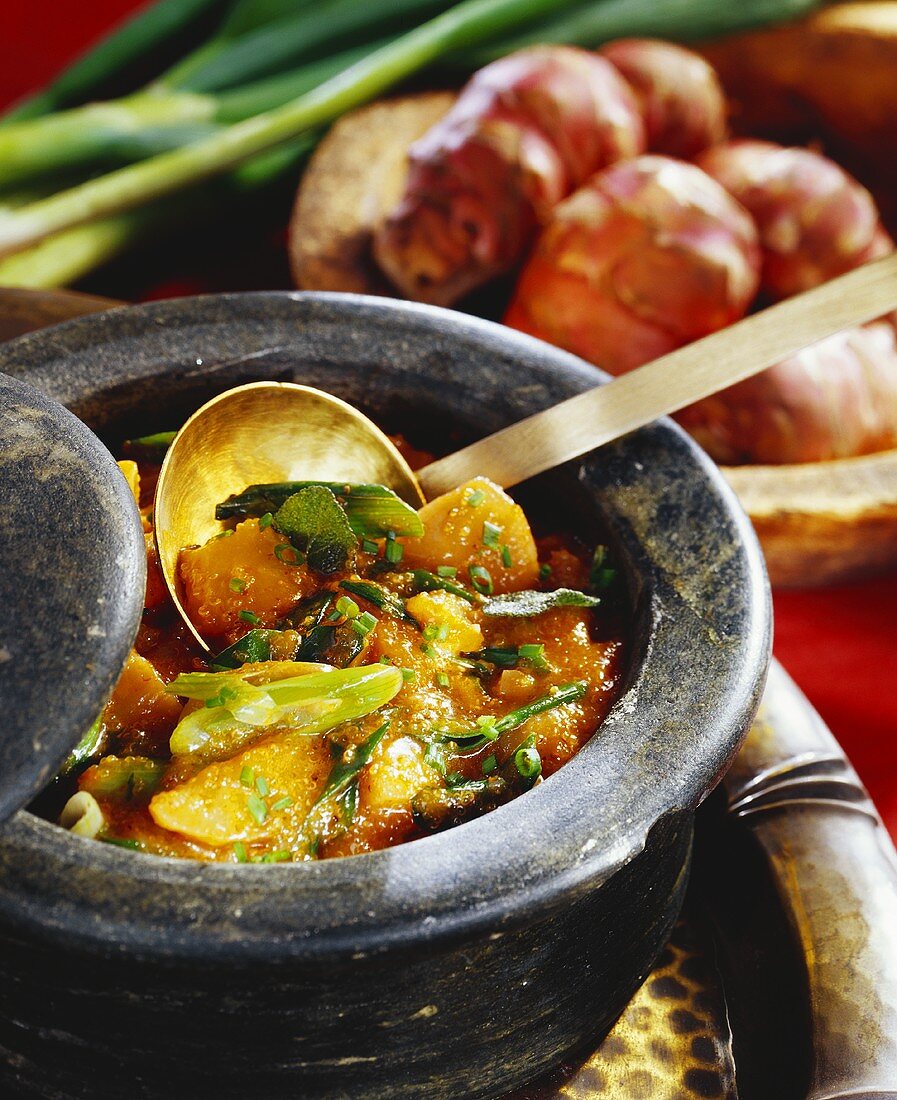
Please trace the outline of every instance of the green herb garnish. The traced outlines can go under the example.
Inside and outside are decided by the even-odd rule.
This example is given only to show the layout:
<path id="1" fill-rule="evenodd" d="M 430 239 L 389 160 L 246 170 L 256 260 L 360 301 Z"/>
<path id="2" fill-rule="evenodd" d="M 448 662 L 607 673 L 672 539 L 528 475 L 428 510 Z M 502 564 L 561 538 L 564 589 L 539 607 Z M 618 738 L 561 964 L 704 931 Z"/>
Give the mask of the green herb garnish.
<path id="1" fill-rule="evenodd" d="M 372 484 L 350 484 L 330 482 L 298 481 L 251 485 L 241 493 L 233 495 L 216 507 L 216 519 L 223 520 L 278 511 L 290 497 L 310 488 L 326 490 L 341 504 L 354 533 L 359 538 L 387 538 L 390 532 L 395 536 L 421 537 L 424 529 L 417 511 L 386 487 Z M 376 544 L 370 543 L 375 548 L 365 552 L 376 553 Z"/>
<path id="2" fill-rule="evenodd" d="M 451 579 L 422 569 L 415 569 L 412 573 L 412 581 L 416 591 L 435 591 L 442 590 L 447 591 L 464 599 L 471 604 L 479 603 L 479 597 Z"/>
<path id="3" fill-rule="evenodd" d="M 247 801 L 247 809 L 258 824 L 264 824 L 268 815 L 267 805 L 260 796 L 254 793 L 248 796 Z"/>
<path id="4" fill-rule="evenodd" d="M 364 612 L 356 618 L 351 620 L 351 624 L 356 633 L 365 638 L 376 626 L 378 622 L 377 618 L 369 612 Z"/>
<path id="5" fill-rule="evenodd" d="M 292 543 L 287 542 L 276 545 L 273 552 L 279 561 L 283 564 L 294 568 L 299 567 L 305 564 L 305 556 L 292 545 Z"/>
<path id="6" fill-rule="evenodd" d="M 275 514 L 275 523 L 278 530 L 290 539 L 294 547 L 305 554 L 309 567 L 320 574 L 327 575 L 344 570 L 356 546 L 356 538 L 345 512 L 330 489 L 320 485 L 311 485 L 288 497 Z"/>
<path id="7" fill-rule="evenodd" d="M 589 578 L 589 586 L 592 591 L 605 591 L 611 587 L 616 580 L 618 573 L 617 569 L 608 565 L 609 551 L 605 545 L 599 545 L 595 549 L 590 567 Z"/>
<path id="8" fill-rule="evenodd" d="M 479 718 L 475 728 L 457 732 L 443 732 L 436 734 L 436 738 L 443 742 L 454 742 L 463 752 L 475 751 L 494 741 L 503 734 L 518 727 L 535 715 L 551 710 L 582 697 L 588 687 L 583 680 L 560 686 L 536 700 L 513 710 L 497 720 L 489 716 Z"/>
<path id="9" fill-rule="evenodd" d="M 364 580 L 348 580 L 339 582 L 341 588 L 367 601 L 393 617 L 410 623 L 415 626 L 419 626 L 417 622 L 408 612 L 403 601 L 393 593 L 373 582 Z"/>
<path id="10" fill-rule="evenodd" d="M 495 617 L 533 617 L 555 608 L 566 607 L 593 608 L 600 603 L 600 599 L 582 592 L 564 588 L 551 591 L 526 590 L 499 595 L 485 601 L 482 608 L 485 615 Z"/>
<path id="11" fill-rule="evenodd" d="M 256 614 L 248 610 L 240 610 L 238 616 L 241 620 L 256 626 L 260 624 L 261 620 Z"/>
<path id="12" fill-rule="evenodd" d="M 170 693 L 204 701 L 219 696 L 223 685 L 235 693 L 225 706 L 198 709 L 183 717 L 171 736 L 171 754 L 200 753 L 204 755 L 231 755 L 271 728 L 289 728 L 294 736 L 311 736 L 325 732 L 345 722 L 360 718 L 385 705 L 401 689 L 402 677 L 397 667 L 376 664 L 293 676 L 262 685 L 250 683 L 240 671 L 212 673 L 184 673 L 166 687 Z"/>
<path id="13" fill-rule="evenodd" d="M 126 440 L 123 445 L 124 452 L 133 458 L 142 458 L 148 461 L 161 462 L 176 435 L 176 431 L 164 431 Z"/>
<path id="14" fill-rule="evenodd" d="M 468 569 L 469 576 L 474 587 L 481 595 L 491 595 L 493 591 L 493 585 L 492 578 L 488 570 L 484 566 L 477 564 L 471 564 Z"/>
<path id="15" fill-rule="evenodd" d="M 530 643 L 516 647 L 512 646 L 504 647 L 490 647 L 464 655 L 474 661 L 482 661 L 502 669 L 515 669 L 521 667 L 527 667 L 543 671 L 551 668 L 544 656 L 544 644 L 538 643 Z"/>

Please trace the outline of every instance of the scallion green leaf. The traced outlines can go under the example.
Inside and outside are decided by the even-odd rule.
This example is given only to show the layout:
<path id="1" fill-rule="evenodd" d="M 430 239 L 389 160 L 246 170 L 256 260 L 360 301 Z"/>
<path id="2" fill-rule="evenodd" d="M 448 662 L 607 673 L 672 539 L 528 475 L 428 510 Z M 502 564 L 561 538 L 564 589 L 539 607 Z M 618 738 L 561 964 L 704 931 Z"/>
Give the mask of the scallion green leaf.
<path id="1" fill-rule="evenodd" d="M 533 617 L 553 609 L 565 607 L 592 608 L 600 604 L 600 599 L 582 592 L 564 588 L 551 591 L 528 590 L 508 593 L 492 597 L 484 602 L 482 608 L 484 614 L 491 617 Z"/>

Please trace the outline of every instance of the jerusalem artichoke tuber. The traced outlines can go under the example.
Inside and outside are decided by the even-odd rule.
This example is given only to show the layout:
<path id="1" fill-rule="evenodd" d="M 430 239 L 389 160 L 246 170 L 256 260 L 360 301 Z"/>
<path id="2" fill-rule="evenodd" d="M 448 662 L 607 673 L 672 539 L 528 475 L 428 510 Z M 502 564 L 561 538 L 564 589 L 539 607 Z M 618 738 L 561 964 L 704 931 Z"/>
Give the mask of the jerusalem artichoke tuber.
<path id="1" fill-rule="evenodd" d="M 688 160 L 710 146 L 723 141 L 726 135 L 726 103 L 723 91 L 714 69 L 700 56 L 676 44 L 659 40 L 631 38 L 614 41 L 602 48 L 600 54 L 613 64 L 635 91 L 642 108 L 648 150 Z"/>
<path id="2" fill-rule="evenodd" d="M 730 465 L 746 463 L 772 464 L 812 462 L 858 455 L 897 446 L 897 341 L 892 324 L 882 321 L 839 333 L 779 363 L 768 370 L 683 410 L 676 418 L 718 462 Z"/>
<path id="3" fill-rule="evenodd" d="M 381 268 L 404 294 L 418 300 L 446 305 L 512 267 L 522 256 L 539 226 L 549 218 L 555 205 L 600 168 L 643 151 L 645 142 L 643 122 L 634 92 L 607 60 L 573 47 L 548 46 L 524 50 L 484 67 L 469 81 L 452 110 L 411 148 L 409 173 L 402 199 L 375 234 L 374 251 Z"/>
<path id="4" fill-rule="evenodd" d="M 578 354 L 617 375 L 735 321 L 745 314 L 757 290 L 760 258 L 756 230 L 748 213 L 713 180 L 693 165 L 661 156 L 642 156 L 603 170 L 557 208 L 521 275 L 505 323 Z"/>
<path id="5" fill-rule="evenodd" d="M 744 140 L 721 144 L 707 150 L 698 159 L 698 164 L 750 212 L 758 227 L 763 252 L 762 283 L 764 291 L 774 300 L 807 290 L 892 250 L 893 244 L 881 224 L 872 196 L 862 185 L 831 160 L 811 150 L 802 148 L 787 148 L 763 141 Z"/>

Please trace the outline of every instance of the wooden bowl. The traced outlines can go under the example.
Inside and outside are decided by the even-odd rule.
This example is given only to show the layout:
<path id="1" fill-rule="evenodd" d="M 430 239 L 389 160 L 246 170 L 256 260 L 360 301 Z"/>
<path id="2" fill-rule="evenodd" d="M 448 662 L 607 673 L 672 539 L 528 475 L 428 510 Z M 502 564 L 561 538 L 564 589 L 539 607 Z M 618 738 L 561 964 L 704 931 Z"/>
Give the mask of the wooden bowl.
<path id="1" fill-rule="evenodd" d="M 820 141 L 875 191 L 887 217 L 897 190 L 897 162 L 893 156 L 893 105 L 897 103 L 897 2 L 837 5 L 806 21 L 728 39 L 705 48 L 731 95 L 736 129 L 786 141 Z M 290 258 L 295 284 L 304 289 L 395 294 L 373 260 L 370 245 L 372 230 L 399 194 L 404 180 L 406 148 L 446 112 L 454 99 L 452 92 L 435 92 L 377 102 L 342 118 L 315 153 L 299 188 L 290 225 Z M 854 579 L 897 565 L 897 450 L 864 457 L 801 465 L 730 468 L 723 470 L 753 521 L 765 553 L 773 585 L 810 586 Z M 463 304 L 477 312 L 494 307 L 492 297 Z"/>

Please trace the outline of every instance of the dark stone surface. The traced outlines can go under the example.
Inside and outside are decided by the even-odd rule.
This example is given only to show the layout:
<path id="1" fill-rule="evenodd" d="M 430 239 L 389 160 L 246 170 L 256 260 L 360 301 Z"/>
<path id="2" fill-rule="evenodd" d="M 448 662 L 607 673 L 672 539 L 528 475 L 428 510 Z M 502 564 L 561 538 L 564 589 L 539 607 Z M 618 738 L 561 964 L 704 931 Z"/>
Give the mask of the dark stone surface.
<path id="1" fill-rule="evenodd" d="M 217 1096 L 243 1095 L 254 1070 L 278 1096 L 494 1096 L 533 1075 L 610 1024 L 662 946 L 679 906 L 685 881 L 692 812 L 732 759 L 759 697 L 769 649 L 769 600 L 761 559 L 746 520 L 716 470 L 681 432 L 664 422 L 542 478 L 531 490 L 567 504 L 578 527 L 604 530 L 623 566 L 633 609 L 635 640 L 627 682 L 600 734 L 547 783 L 485 817 L 440 835 L 370 855 L 296 866 L 207 866 L 155 858 L 81 841 L 23 812 L 4 828 L 0 848 L 0 990 L 17 1023 L 3 1026 L 8 1080 L 32 1095 L 116 1095 L 102 1071 L 112 1063 L 147 1096 L 188 1095 L 190 1082 L 171 1083 L 172 1052 L 182 1075 L 198 1072 Z M 416 439 L 429 432 L 436 450 L 481 435 L 595 384 L 597 372 L 580 361 L 503 328 L 430 308 L 349 296 L 261 294 L 151 304 L 67 324 L 0 349 L 0 369 L 25 377 L 72 408 L 112 443 L 132 431 L 170 428 L 208 396 L 244 380 L 285 377 L 328 389 Z M 53 1056 L 41 1059 L 42 1040 L 52 1043 Z"/>
<path id="2" fill-rule="evenodd" d="M 0 715 L 0 820 L 5 820 L 52 778 L 82 732 L 90 725 L 116 680 L 139 623 L 146 564 L 140 522 L 130 490 L 108 451 L 73 415 L 29 385 L 0 374 Z"/>

